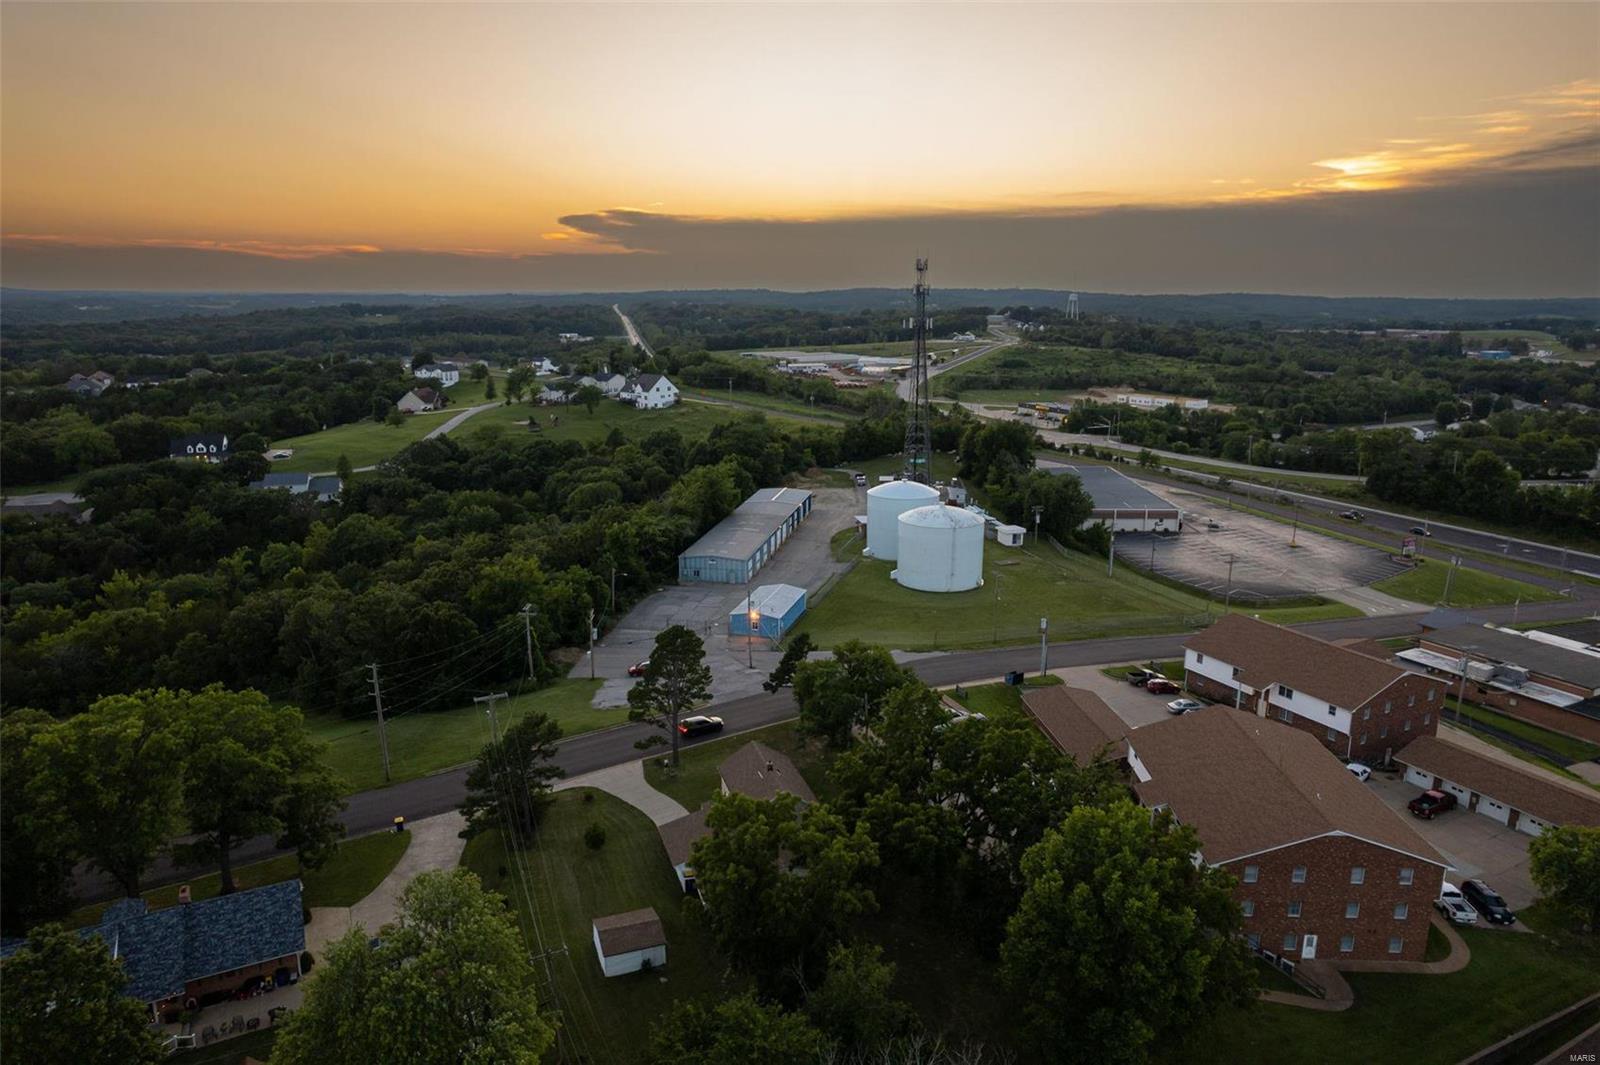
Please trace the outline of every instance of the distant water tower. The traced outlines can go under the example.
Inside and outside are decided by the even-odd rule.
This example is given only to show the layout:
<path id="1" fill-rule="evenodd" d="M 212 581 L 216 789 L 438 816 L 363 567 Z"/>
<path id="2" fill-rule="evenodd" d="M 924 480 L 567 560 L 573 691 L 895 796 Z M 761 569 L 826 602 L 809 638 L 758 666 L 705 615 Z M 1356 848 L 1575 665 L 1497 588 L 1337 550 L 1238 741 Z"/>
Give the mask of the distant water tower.
<path id="1" fill-rule="evenodd" d="M 1067 308 L 1067 316 L 1069 320 L 1078 320 L 1080 317 L 1079 300 L 1077 292 L 1069 293 Z"/>

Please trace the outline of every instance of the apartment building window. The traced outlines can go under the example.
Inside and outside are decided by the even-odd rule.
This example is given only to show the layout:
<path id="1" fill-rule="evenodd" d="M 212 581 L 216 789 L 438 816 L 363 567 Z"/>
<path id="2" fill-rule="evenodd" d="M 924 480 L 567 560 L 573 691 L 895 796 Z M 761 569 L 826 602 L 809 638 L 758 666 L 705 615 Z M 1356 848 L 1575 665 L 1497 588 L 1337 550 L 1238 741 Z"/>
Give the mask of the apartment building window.
<path id="1" fill-rule="evenodd" d="M 1292 918 L 1296 918 L 1300 917 L 1302 908 L 1302 903 L 1297 900 L 1288 902 L 1287 911 L 1287 915 Z"/>
<path id="2" fill-rule="evenodd" d="M 1365 873 L 1365 867 L 1351 867 L 1350 880 L 1351 885 L 1360 885 L 1364 883 Z"/>
<path id="3" fill-rule="evenodd" d="M 1388 726 L 1386 722 L 1380 727 L 1379 738 L 1382 739 L 1386 738 L 1388 734 Z"/>
<path id="4" fill-rule="evenodd" d="M 1423 726 L 1428 726 L 1431 722 L 1431 713 L 1426 713 L 1423 715 L 1422 722 Z"/>
<path id="5" fill-rule="evenodd" d="M 1363 747 L 1369 742 L 1369 733 L 1366 731 L 1362 731 L 1360 738 L 1360 743 Z"/>
<path id="6" fill-rule="evenodd" d="M 1371 714 L 1371 706 L 1365 706 L 1362 711 L 1362 720 L 1370 720 Z"/>
<path id="7" fill-rule="evenodd" d="M 1384 704 L 1384 713 L 1388 713 L 1392 711 L 1393 704 L 1392 700 L 1386 700 Z"/>
<path id="8" fill-rule="evenodd" d="M 1431 702 L 1435 700 L 1436 696 L 1436 690 L 1430 687 L 1427 691 L 1426 696 L 1426 701 Z"/>
<path id="9" fill-rule="evenodd" d="M 1408 903 L 1402 902 L 1396 904 L 1394 910 L 1394 920 L 1406 920 L 1408 913 Z"/>
<path id="10" fill-rule="evenodd" d="M 1305 883 L 1307 879 L 1307 867 L 1303 866 L 1298 866 L 1293 869 L 1292 878 L 1292 883 Z"/>
<path id="11" fill-rule="evenodd" d="M 1355 936 L 1347 934 L 1341 937 L 1340 946 L 1340 952 L 1347 953 L 1354 951 L 1355 941 Z"/>
<path id="12" fill-rule="evenodd" d="M 1293 716 L 1290 710 L 1286 707 L 1281 707 L 1278 711 L 1279 720 L 1285 722 L 1291 722 Z"/>
<path id="13" fill-rule="evenodd" d="M 1399 884 L 1403 886 L 1408 886 L 1412 884 L 1414 880 L 1414 869 L 1408 867 L 1399 869 Z"/>
<path id="14" fill-rule="evenodd" d="M 1326 730 L 1326 739 L 1331 742 L 1336 741 L 1340 734 L 1338 730 L 1334 727 L 1330 726 Z"/>
<path id="15" fill-rule="evenodd" d="M 1231 678 L 1238 678 L 1240 674 L 1240 667 L 1231 667 Z"/>
<path id="16" fill-rule="evenodd" d="M 1245 900 L 1241 902 L 1241 912 L 1242 916 L 1248 918 L 1253 916 L 1255 911 L 1255 904 L 1253 900 Z"/>
<path id="17" fill-rule="evenodd" d="M 1258 950 L 1260 946 L 1260 935 L 1257 933 L 1250 933 L 1247 937 L 1248 946 L 1253 950 Z"/>
<path id="18" fill-rule="evenodd" d="M 1409 707 L 1414 706 L 1415 700 L 1415 695 L 1409 695 L 1407 701 L 1407 706 Z"/>
<path id="19" fill-rule="evenodd" d="M 1259 867 L 1255 865 L 1247 865 L 1244 869 L 1242 880 L 1243 883 L 1252 884 L 1258 882 L 1259 872 Z"/>
<path id="20" fill-rule="evenodd" d="M 1282 684 L 1278 685 L 1280 695 L 1287 698 L 1293 698 L 1296 694 L 1294 689 Z"/>
<path id="21" fill-rule="evenodd" d="M 1388 948 L 1389 954 L 1398 954 L 1402 952 L 1403 948 L 1403 937 L 1390 937 Z"/>
<path id="22" fill-rule="evenodd" d="M 1404 720 L 1402 726 L 1402 731 L 1408 734 L 1411 730 L 1411 722 L 1409 718 Z"/>
<path id="23" fill-rule="evenodd" d="M 1204 654 L 1196 653 L 1196 660 L 1197 664 L 1202 663 L 1206 660 Z"/>
<path id="24" fill-rule="evenodd" d="M 1283 953 L 1293 953 L 1298 948 L 1298 935 L 1295 933 L 1286 933 L 1283 939 Z"/>
<path id="25" fill-rule="evenodd" d="M 1355 919 L 1359 917 L 1360 906 L 1359 902 L 1352 901 L 1347 903 L 1345 914 L 1346 919 Z"/>

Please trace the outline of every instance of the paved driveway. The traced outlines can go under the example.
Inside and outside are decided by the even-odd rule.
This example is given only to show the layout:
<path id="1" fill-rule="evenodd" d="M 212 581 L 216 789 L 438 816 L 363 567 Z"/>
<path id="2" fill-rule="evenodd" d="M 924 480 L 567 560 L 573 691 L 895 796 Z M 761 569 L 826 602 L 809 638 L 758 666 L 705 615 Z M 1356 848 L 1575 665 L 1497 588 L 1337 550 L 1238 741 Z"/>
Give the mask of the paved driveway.
<path id="1" fill-rule="evenodd" d="M 1538 894 L 1529 876 L 1527 848 L 1531 837 L 1497 823 L 1482 815 L 1459 808 L 1439 816 L 1431 822 L 1416 818 L 1407 811 L 1406 804 L 1419 793 L 1417 788 L 1404 782 L 1400 773 L 1375 773 L 1367 785 L 1456 867 L 1446 877 L 1458 886 L 1463 879 L 1481 878 L 1497 890 L 1515 911 L 1534 901 Z"/>
<path id="2" fill-rule="evenodd" d="M 1172 716 L 1166 708 L 1166 703 L 1179 696 L 1153 694 L 1144 689 L 1104 675 L 1098 665 L 1051 670 L 1052 674 L 1060 676 L 1067 686 L 1089 690 L 1100 696 L 1130 728 L 1138 728 L 1168 719 Z"/>

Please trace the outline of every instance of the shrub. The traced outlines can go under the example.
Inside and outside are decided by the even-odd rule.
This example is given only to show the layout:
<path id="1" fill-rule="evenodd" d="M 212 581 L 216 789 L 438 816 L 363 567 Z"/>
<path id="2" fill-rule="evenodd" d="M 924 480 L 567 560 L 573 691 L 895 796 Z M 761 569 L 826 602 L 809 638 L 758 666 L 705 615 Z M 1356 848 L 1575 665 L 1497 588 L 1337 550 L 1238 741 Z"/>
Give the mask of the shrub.
<path id="1" fill-rule="evenodd" d="M 587 847 L 592 850 L 599 850 L 604 846 L 607 836 L 605 829 L 600 823 L 592 823 L 585 829 L 583 837 Z"/>

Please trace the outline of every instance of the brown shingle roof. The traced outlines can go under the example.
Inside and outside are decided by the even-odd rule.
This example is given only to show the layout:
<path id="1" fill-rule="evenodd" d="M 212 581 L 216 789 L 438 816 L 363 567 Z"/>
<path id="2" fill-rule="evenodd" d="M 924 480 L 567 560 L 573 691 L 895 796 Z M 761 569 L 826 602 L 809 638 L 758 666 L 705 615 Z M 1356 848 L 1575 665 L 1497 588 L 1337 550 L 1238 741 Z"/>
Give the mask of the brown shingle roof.
<path id="1" fill-rule="evenodd" d="M 792 794 L 809 803 L 815 801 L 815 796 L 794 764 L 787 756 L 757 741 L 751 741 L 735 752 L 720 765 L 719 772 L 722 781 L 730 791 L 760 800 L 771 799 L 781 792 Z"/>
<path id="2" fill-rule="evenodd" d="M 1026 690 L 1022 696 L 1023 704 L 1049 739 L 1062 751 L 1072 756 L 1080 763 L 1088 764 L 1108 745 L 1110 758 L 1121 758 L 1125 753 L 1128 728 L 1099 695 L 1087 690 L 1062 685 Z"/>
<path id="3" fill-rule="evenodd" d="M 1309 734 L 1250 713 L 1217 706 L 1138 729 L 1127 738 L 1131 754 L 1152 778 L 1135 786 L 1145 805 L 1167 804 L 1180 822 L 1192 826 L 1199 834 L 1206 861 L 1216 864 L 1328 834 L 1355 836 L 1445 867 L 1449 863 Z"/>
<path id="4" fill-rule="evenodd" d="M 1585 794 L 1580 784 L 1567 785 L 1549 780 L 1465 749 L 1436 736 L 1422 736 L 1408 744 L 1394 756 L 1397 761 L 1451 781 L 1555 825 L 1600 825 L 1600 794 Z"/>
<path id="5" fill-rule="evenodd" d="M 1239 680 L 1258 691 L 1276 682 L 1349 710 L 1360 706 L 1407 673 L 1397 666 L 1291 629 L 1231 613 L 1186 641 L 1184 647 L 1211 656 L 1240 669 Z"/>
<path id="6" fill-rule="evenodd" d="M 658 830 L 671 863 L 675 866 L 688 862 L 692 846 L 697 841 L 710 835 L 711 831 L 705 822 L 711 805 L 707 802 L 694 812 L 659 826 Z"/>
<path id="7" fill-rule="evenodd" d="M 648 907 L 594 919 L 593 926 L 598 935 L 601 951 L 608 957 L 665 944 L 664 930 L 660 920 L 653 908 Z"/>

